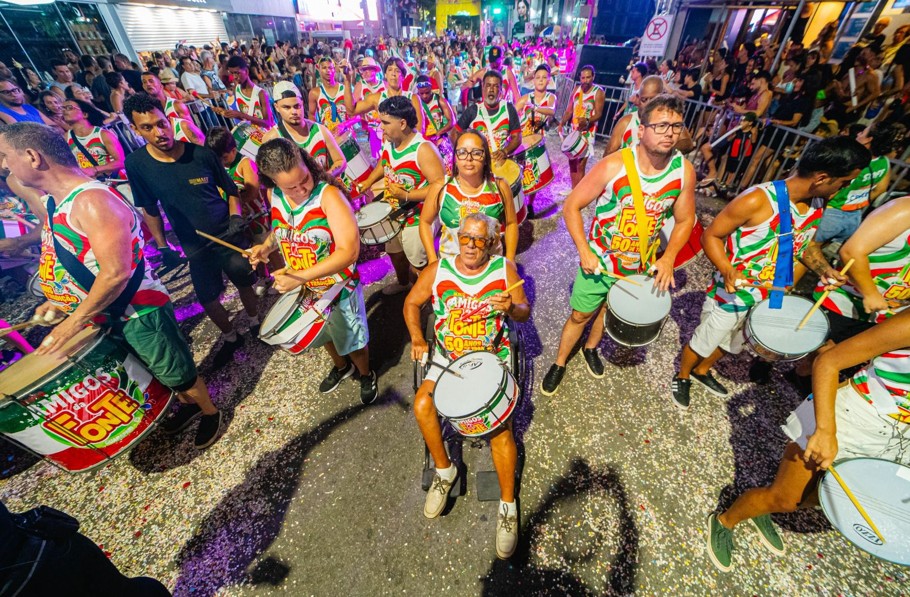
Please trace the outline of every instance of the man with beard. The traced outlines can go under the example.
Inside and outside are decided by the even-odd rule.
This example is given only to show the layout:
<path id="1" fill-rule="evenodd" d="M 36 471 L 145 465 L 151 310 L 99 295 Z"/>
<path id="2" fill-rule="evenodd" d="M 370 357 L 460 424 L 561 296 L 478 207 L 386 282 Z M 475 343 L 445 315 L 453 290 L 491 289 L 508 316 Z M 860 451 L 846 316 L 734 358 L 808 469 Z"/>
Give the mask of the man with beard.
<path id="1" fill-rule="evenodd" d="M 571 121 L 572 129 L 579 132 L 587 142 L 587 151 L 581 158 L 569 160 L 572 189 L 576 187 L 585 175 L 586 166 L 589 157 L 593 156 L 595 140 L 595 129 L 603 111 L 605 96 L 602 88 L 594 84 L 594 66 L 586 65 L 581 68 L 580 75 L 580 82 L 573 93 L 571 101 L 566 110 L 560 123 L 561 130 Z"/>
<path id="2" fill-rule="evenodd" d="M 572 312 L 563 329 L 555 362 L 542 380 L 542 393 L 547 396 L 555 394 L 565 374 L 568 357 L 581 337 L 587 323 L 594 318 L 590 333 L 582 351 L 589 373 L 597 379 L 604 377 L 604 366 L 597 352 L 604 330 L 602 313 L 607 294 L 619 276 L 634 275 L 647 268 L 653 274 L 656 286 L 664 291 L 675 286 L 673 275 L 676 256 L 688 240 L 695 222 L 694 167 L 674 148 L 683 129 L 683 101 L 672 96 L 660 94 L 640 109 L 639 143 L 603 159 L 594 166 L 567 198 L 563 210 L 566 226 L 579 253 L 580 265 L 573 287 L 570 303 Z M 643 263 L 649 247 L 658 240 L 663 223 L 670 216 L 675 217 L 675 225 L 663 256 L 651 265 Z M 590 203 L 595 203 L 594 217 L 589 234 L 585 236 L 582 212 Z M 631 176 L 639 177 L 643 201 L 637 200 L 630 189 Z M 627 172 L 623 151 L 634 162 L 635 172 Z M 638 221 L 638 202 L 646 215 L 644 222 Z"/>
<path id="3" fill-rule="evenodd" d="M 147 222 L 160 246 L 165 246 L 162 221 L 158 207 L 160 203 L 189 260 L 190 275 L 197 298 L 208 316 L 222 332 L 224 342 L 213 360 L 216 367 L 226 364 L 243 341 L 234 329 L 228 312 L 219 302 L 224 289 L 223 274 L 227 276 L 237 289 L 250 323 L 250 334 L 255 337 L 259 326 L 257 299 L 254 289 L 255 275 L 244 255 L 205 240 L 197 234 L 196 229 L 236 245 L 245 246 L 247 241 L 243 234 L 248 224 L 241 215 L 241 204 L 237 187 L 213 151 L 202 146 L 175 140 L 173 126 L 165 116 L 161 104 L 146 94 L 138 94 L 125 101 L 124 112 L 134 131 L 148 141 L 146 146 L 130 154 L 125 161 L 136 207 L 144 209 Z"/>
<path id="4" fill-rule="evenodd" d="M 454 130 L 459 132 L 470 129 L 476 129 L 486 137 L 490 146 L 494 166 L 501 165 L 521 145 L 522 137 L 520 119 L 518 113 L 513 104 L 501 100 L 503 78 L 496 70 L 488 69 L 483 78 L 483 103 L 470 105 L 461 115 Z"/>
<path id="5" fill-rule="evenodd" d="M 57 125 L 41 112 L 31 105 L 27 103 L 23 90 L 14 79 L 0 78 L 0 121 L 4 124 L 11 124 L 17 122 L 33 122 L 55 127 Z"/>
<path id="6" fill-rule="evenodd" d="M 173 99 L 166 95 L 162 84 L 158 76 L 151 72 L 144 72 L 141 76 L 143 90 L 162 105 L 165 116 L 170 119 L 174 126 L 176 140 L 194 143 L 200 145 L 204 144 L 204 135 L 193 122 L 189 109 L 182 101 Z"/>

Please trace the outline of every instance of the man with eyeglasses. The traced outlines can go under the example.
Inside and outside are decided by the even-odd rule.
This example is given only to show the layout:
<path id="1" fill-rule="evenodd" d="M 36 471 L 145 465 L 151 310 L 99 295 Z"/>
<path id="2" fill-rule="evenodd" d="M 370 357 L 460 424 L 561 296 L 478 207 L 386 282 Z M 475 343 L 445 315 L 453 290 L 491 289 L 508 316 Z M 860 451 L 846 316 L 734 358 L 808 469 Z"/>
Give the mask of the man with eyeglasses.
<path id="1" fill-rule="evenodd" d="M 570 159 L 569 164 L 572 190 L 576 187 L 585 175 L 588 158 L 594 156 L 595 132 L 597 124 L 602 114 L 605 101 L 604 89 L 594 84 L 595 69 L 592 65 L 581 66 L 579 77 L 580 82 L 573 92 L 572 98 L 560 122 L 560 130 L 571 122 L 572 129 L 579 132 L 587 142 L 587 153 L 578 159 Z"/>
<path id="2" fill-rule="evenodd" d="M 482 80 L 483 103 L 479 104 L 471 104 L 461 115 L 450 136 L 454 137 L 456 133 L 471 129 L 479 130 L 488 140 L 494 166 L 498 166 L 511 157 L 513 153 L 521 144 L 522 138 L 520 117 L 514 105 L 501 99 L 502 95 L 503 77 L 497 70 L 487 69 Z"/>
<path id="3" fill-rule="evenodd" d="M 566 226 L 579 253 L 580 266 L 575 279 L 570 301 L 572 311 L 563 328 L 555 362 L 543 378 L 541 392 L 549 397 L 556 392 L 565 374 L 567 361 L 589 321 L 594 320 L 582 352 L 589 374 L 595 378 L 603 378 L 606 370 L 596 350 L 603 336 L 603 309 L 607 295 L 619 276 L 630 276 L 646 270 L 654 276 L 656 286 L 663 291 L 675 286 L 673 275 L 676 256 L 688 240 L 695 222 L 694 168 L 675 147 L 683 128 L 683 103 L 679 98 L 664 94 L 655 97 L 640 108 L 639 143 L 626 150 L 634 161 L 636 172 L 629 175 L 621 152 L 616 152 L 598 162 L 566 199 L 563 211 Z M 643 254 L 658 238 L 665 221 L 671 216 L 675 218 L 675 226 L 662 256 L 651 264 L 643 264 Z M 585 235 L 582 211 L 594 202 L 594 217 L 589 234 Z M 632 174 L 639 179 L 642 197 L 636 198 L 631 191 L 630 178 Z M 640 209 L 647 214 L 645 222 L 639 222 L 637 214 Z M 647 236 L 646 240 L 640 237 L 642 230 Z"/>
<path id="4" fill-rule="evenodd" d="M 435 318 L 432 363 L 415 397 L 414 410 L 418 424 L 436 467 L 433 483 L 426 496 L 424 516 L 431 519 L 439 516 L 446 507 L 450 491 L 459 472 L 447 454 L 432 394 L 444 369 L 456 359 L 468 353 L 479 351 L 493 352 L 510 367 L 512 360 L 507 318 L 517 322 L 526 322 L 530 316 L 530 307 L 522 286 L 505 291 L 520 280 L 515 264 L 503 256 L 493 255 L 499 236 L 499 222 L 480 212 L 466 215 L 458 229 L 459 255 L 445 257 L 426 268 L 405 300 L 404 317 L 412 341 L 411 358 L 418 363 L 427 357 L 429 348 L 421 320 L 421 307 L 431 300 Z M 488 435 L 501 493 L 497 523 L 495 546 L 498 558 L 507 559 L 514 553 L 518 538 L 517 507 L 515 499 L 515 481 L 517 450 L 510 421 Z M 475 312 L 466 321 L 463 315 Z"/>
<path id="5" fill-rule="evenodd" d="M 18 122 L 33 122 L 47 125 L 59 130 L 56 124 L 34 107 L 26 102 L 24 94 L 20 86 L 13 79 L 0 79 L 0 120 L 4 124 L 12 124 Z"/>

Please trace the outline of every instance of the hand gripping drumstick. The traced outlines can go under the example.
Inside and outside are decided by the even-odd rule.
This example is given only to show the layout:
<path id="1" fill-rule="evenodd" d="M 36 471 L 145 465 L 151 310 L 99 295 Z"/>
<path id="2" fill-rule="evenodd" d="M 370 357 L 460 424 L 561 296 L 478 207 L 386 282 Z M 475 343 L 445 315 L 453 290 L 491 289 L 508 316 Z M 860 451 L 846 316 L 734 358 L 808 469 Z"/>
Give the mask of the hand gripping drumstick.
<path id="1" fill-rule="evenodd" d="M 43 319 L 36 314 L 31 320 L 12 325 L 8 327 L 0 327 L 0 338 L 1 338 L 13 332 L 36 326 L 47 326 L 56 325 L 63 321 L 64 317 L 56 318 L 54 310 L 50 310 Z"/>
<path id="2" fill-rule="evenodd" d="M 797 331 L 803 328 L 813 314 L 827 298 L 831 291 L 829 290 L 825 290 L 817 301 L 801 321 L 796 329 Z M 840 272 L 843 277 L 852 266 L 855 260 L 851 258 L 846 264 Z"/>
<path id="3" fill-rule="evenodd" d="M 227 242 L 217 237 L 208 234 L 197 229 L 195 232 L 199 235 L 211 241 L 238 252 L 246 256 L 250 256 L 250 251 L 247 250 Z"/>
<path id="4" fill-rule="evenodd" d="M 879 539 L 884 544 L 886 541 L 863 507 L 846 484 L 833 465 L 827 469 L 832 475 L 858 512 L 874 532 Z"/>
<path id="5" fill-rule="evenodd" d="M 436 362 L 430 361 L 429 364 L 436 367 L 441 369 L 445 372 L 447 372 L 461 379 L 465 379 L 462 375 Z M 420 361 L 421 365 L 426 366 L 428 361 L 428 352 L 423 354 Z"/>
<path id="6" fill-rule="evenodd" d="M 481 310 L 486 306 L 488 306 L 488 302 L 482 302 L 476 307 L 470 311 L 464 314 L 460 317 L 461 321 L 465 321 L 469 319 Z M 512 290 L 524 284 L 526 280 L 522 279 L 499 293 L 502 294 L 508 293 Z"/>

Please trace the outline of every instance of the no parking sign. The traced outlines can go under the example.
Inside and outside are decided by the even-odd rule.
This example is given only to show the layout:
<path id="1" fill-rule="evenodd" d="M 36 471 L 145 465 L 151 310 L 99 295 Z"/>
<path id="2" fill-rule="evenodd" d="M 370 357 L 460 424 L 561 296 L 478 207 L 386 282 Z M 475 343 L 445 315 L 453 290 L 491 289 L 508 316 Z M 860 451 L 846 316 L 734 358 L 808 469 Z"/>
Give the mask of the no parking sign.
<path id="1" fill-rule="evenodd" d="M 646 28 L 640 44 L 639 55 L 643 57 L 663 57 L 665 53 L 669 39 L 673 20 L 673 16 L 669 15 L 660 15 L 652 18 Z"/>

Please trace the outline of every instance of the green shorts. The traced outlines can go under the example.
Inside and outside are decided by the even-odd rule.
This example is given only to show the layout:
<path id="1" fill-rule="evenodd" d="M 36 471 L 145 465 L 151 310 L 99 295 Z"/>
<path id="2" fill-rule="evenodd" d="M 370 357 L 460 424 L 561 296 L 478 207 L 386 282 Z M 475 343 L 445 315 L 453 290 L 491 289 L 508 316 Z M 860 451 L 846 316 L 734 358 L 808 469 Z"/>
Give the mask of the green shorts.
<path id="1" fill-rule="evenodd" d="M 169 302 L 163 306 L 126 322 L 117 322 L 114 327 L 115 331 L 121 334 L 131 349 L 155 377 L 164 385 L 178 392 L 186 391 L 195 384 L 198 376 L 194 359 L 186 340 L 179 328 L 176 320 L 173 304 Z"/>
<path id="2" fill-rule="evenodd" d="M 592 313 L 599 309 L 604 302 L 610 289 L 617 279 L 613 277 L 601 274 L 587 274 L 579 267 L 577 275 L 574 281 L 570 302 L 572 309 L 582 313 Z"/>

